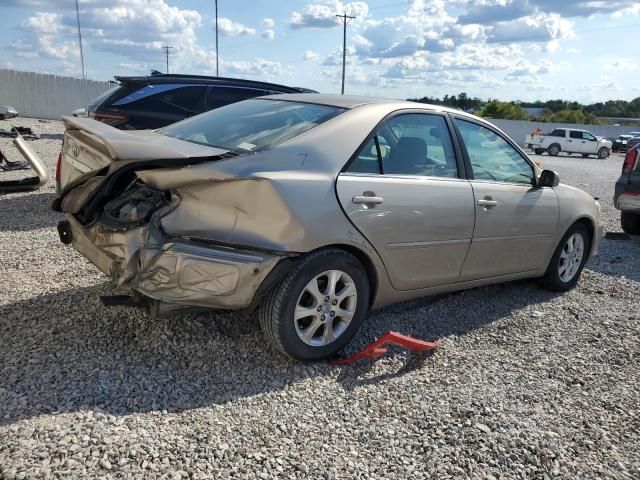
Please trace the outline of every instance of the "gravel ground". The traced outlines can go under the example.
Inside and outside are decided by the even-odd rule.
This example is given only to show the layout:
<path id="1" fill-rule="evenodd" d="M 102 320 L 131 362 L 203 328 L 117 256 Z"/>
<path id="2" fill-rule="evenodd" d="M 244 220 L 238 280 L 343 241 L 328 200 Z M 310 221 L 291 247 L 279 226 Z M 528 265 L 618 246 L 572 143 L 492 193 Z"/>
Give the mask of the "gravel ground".
<path id="1" fill-rule="evenodd" d="M 426 359 L 395 352 L 375 363 L 344 367 L 296 364 L 266 347 L 255 319 L 232 315 L 197 314 L 154 320 L 131 308 L 101 306 L 97 296 L 109 292 L 104 276 L 70 248 L 59 243 L 54 227 L 60 217 L 48 208 L 54 196 L 52 184 L 38 192 L 0 196 L 0 478 L 413 478 L 537 478 L 542 479 L 597 478 L 636 479 L 640 477 L 640 313 L 637 306 L 640 283 L 640 244 L 634 240 L 604 239 L 599 256 L 590 261 L 577 288 L 563 295 L 547 292 L 531 282 L 516 282 L 395 305 L 373 313 L 349 350 L 358 348 L 390 329 L 428 339 L 443 338 L 443 346 Z M 608 230 L 619 233 L 618 213 L 609 205 L 622 156 L 604 160 L 544 156 L 543 163 L 559 172 L 563 181 L 581 187 L 602 199 Z M 52 170 L 60 143 L 61 123 L 21 119 L 15 122 L 51 136 L 31 143 Z M 10 143 L 0 138 L 0 150 Z"/>

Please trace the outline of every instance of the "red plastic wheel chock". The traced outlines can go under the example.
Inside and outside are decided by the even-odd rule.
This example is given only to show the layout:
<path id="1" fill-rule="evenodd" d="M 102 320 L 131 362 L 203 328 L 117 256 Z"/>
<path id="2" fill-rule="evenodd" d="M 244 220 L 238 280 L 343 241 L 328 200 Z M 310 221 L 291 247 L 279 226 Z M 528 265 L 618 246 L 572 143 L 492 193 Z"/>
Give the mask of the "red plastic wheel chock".
<path id="1" fill-rule="evenodd" d="M 414 353 L 423 352 L 435 349 L 440 346 L 441 341 L 437 340 L 433 342 L 429 342 L 413 338 L 413 337 L 390 331 L 364 348 L 360 351 L 350 356 L 331 360 L 327 363 L 331 365 L 343 365 L 353 363 L 364 358 L 368 358 L 374 360 L 385 354 L 388 350 L 383 346 L 390 344 L 403 347 Z"/>

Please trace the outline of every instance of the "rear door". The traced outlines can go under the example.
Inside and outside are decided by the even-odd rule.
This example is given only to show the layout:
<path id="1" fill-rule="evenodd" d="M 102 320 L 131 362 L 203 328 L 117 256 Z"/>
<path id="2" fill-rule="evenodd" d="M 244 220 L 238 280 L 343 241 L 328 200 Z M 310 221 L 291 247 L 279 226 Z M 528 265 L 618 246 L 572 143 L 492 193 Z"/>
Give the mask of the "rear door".
<path id="1" fill-rule="evenodd" d="M 549 254 L 558 223 L 559 209 L 557 196 L 553 189 L 534 186 L 535 171 L 530 161 L 496 130 L 467 118 L 456 117 L 454 121 L 470 174 L 475 202 L 475 226 L 472 242 L 461 273 L 460 281 L 472 280 L 533 271 L 542 268 Z"/>
<path id="2" fill-rule="evenodd" d="M 341 205 L 353 224 L 372 244 L 384 262 L 394 287 L 399 290 L 409 290 L 457 282 L 471 239 L 475 216 L 471 185 L 462 174 L 464 167 L 452 141 L 449 120 L 444 114 L 397 113 L 383 121 L 359 149 L 337 180 L 337 192 Z"/>

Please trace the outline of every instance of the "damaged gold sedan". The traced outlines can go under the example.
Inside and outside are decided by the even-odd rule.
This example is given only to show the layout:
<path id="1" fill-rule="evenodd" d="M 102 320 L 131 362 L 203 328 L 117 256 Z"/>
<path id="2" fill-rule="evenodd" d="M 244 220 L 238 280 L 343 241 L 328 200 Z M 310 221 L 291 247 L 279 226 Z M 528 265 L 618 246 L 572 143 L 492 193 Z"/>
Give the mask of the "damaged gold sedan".
<path id="1" fill-rule="evenodd" d="M 560 184 L 554 171 L 541 172 L 517 146 L 494 126 L 476 117 L 441 107 L 356 97 L 309 94 L 285 94 L 239 102 L 154 131 L 122 131 L 88 118 L 65 118 L 66 129 L 59 169 L 62 192 L 53 207 L 67 216 L 57 227 L 62 241 L 70 244 L 111 278 L 116 293 L 105 302 L 148 306 L 153 315 L 185 307 L 240 310 L 258 308 L 264 335 L 280 351 L 301 360 L 318 360 L 336 353 L 352 338 L 372 308 L 431 294 L 522 278 L 541 277 L 541 284 L 559 291 L 574 286 L 588 257 L 596 252 L 602 230 L 597 202 L 582 191 Z"/>

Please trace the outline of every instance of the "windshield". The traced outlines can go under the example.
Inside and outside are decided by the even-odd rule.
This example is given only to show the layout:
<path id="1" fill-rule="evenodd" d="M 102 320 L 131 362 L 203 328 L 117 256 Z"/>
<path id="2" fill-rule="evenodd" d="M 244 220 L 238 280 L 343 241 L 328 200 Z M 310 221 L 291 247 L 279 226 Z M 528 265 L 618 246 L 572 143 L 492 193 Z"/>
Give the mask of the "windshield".
<path id="1" fill-rule="evenodd" d="M 225 106 L 185 120 L 157 130 L 161 134 L 195 143 L 204 144 L 233 151 L 257 151 L 266 149 L 290 139 L 318 125 L 343 112 L 341 108 L 322 105 L 263 99 L 250 99 Z"/>

